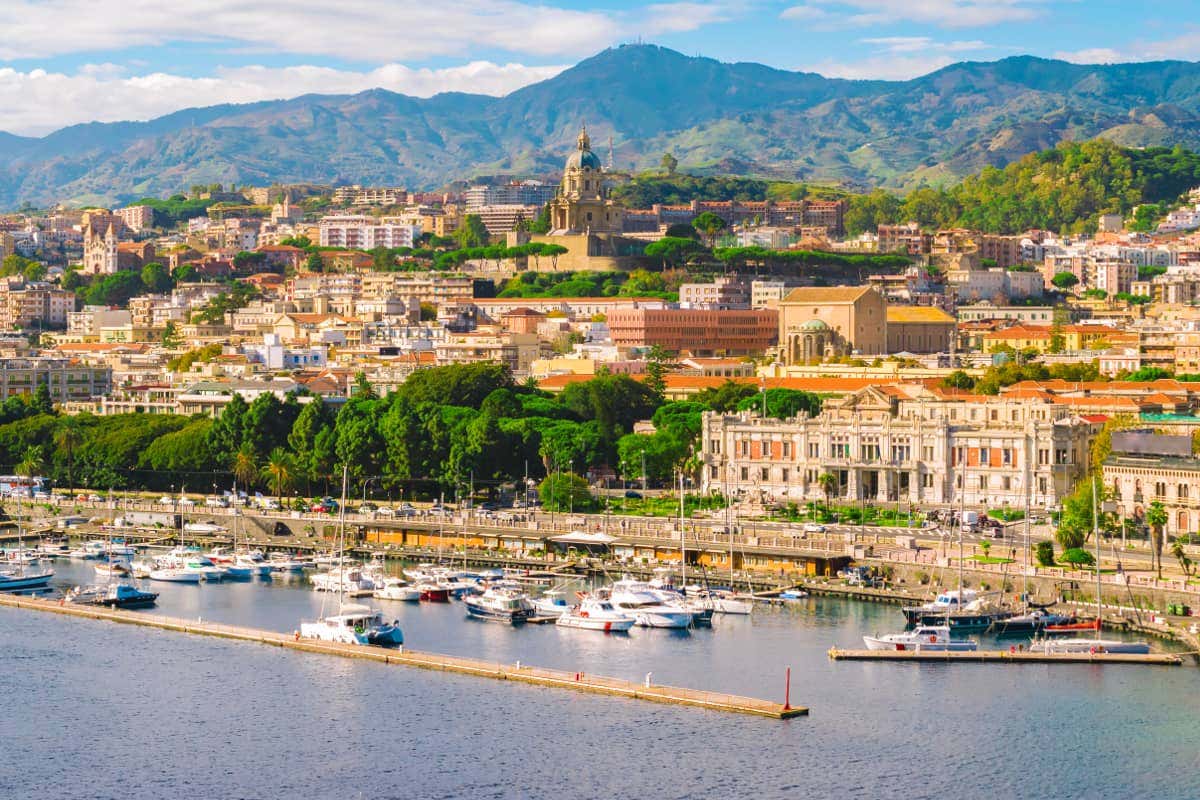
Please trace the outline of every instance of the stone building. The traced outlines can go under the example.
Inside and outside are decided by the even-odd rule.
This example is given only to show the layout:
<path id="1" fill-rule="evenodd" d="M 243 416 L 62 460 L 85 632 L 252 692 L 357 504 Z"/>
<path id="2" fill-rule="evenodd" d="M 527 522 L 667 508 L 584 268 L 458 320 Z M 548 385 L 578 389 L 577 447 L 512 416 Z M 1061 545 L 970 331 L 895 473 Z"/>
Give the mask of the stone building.
<path id="1" fill-rule="evenodd" d="M 577 138 L 577 150 L 568 156 L 561 185 L 557 194 L 550 202 L 551 229 L 555 233 L 620 233 L 623 229 L 622 208 L 609 197 L 600 159 L 590 148 L 590 138 L 584 128 Z"/>
<path id="2" fill-rule="evenodd" d="M 887 353 L 887 332 L 886 301 L 878 291 L 868 286 L 840 287 L 800 287 L 792 290 L 778 303 L 779 319 L 778 339 L 784 364 L 802 364 L 832 356 L 853 354 L 882 355 Z"/>
<path id="3" fill-rule="evenodd" d="M 1099 427 L 1046 400 L 947 396 L 916 385 L 871 386 L 838 399 L 827 400 L 821 415 L 783 420 L 761 417 L 748 412 L 731 415 L 705 413 L 702 432 L 702 488 L 755 502 L 823 500 L 826 496 L 819 476 L 831 473 L 837 483 L 831 498 L 851 501 L 956 504 L 977 508 L 1024 508 L 1027 486 L 1033 508 L 1057 506 L 1086 471 L 1090 443 Z"/>
<path id="4" fill-rule="evenodd" d="M 1166 532 L 1170 537 L 1200 531 L 1200 459 L 1193 456 L 1191 435 L 1159 435 L 1150 431 L 1115 431 L 1112 435 L 1112 453 L 1102 466 L 1102 481 L 1115 503 L 1118 517 L 1144 523 L 1147 510 L 1153 502 L 1160 502 L 1168 513 Z"/>

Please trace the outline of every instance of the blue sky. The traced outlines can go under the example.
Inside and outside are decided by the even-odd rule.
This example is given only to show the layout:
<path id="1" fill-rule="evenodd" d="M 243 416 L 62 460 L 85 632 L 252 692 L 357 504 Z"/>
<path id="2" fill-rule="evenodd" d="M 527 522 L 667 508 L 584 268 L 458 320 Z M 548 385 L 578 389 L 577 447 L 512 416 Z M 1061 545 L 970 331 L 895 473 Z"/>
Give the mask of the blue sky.
<path id="1" fill-rule="evenodd" d="M 68 124 L 96 120 L 145 119 L 185 107 L 288 97 L 308 92 L 345 93 L 378 86 L 420 96 L 448 90 L 501 94 L 545 78 L 607 46 L 641 40 L 723 60 L 756 61 L 780 68 L 808 70 L 839 77 L 906 79 L 960 60 L 991 60 L 1024 53 L 1088 63 L 1200 58 L 1200 0 L 1142 4 L 1109 0 L 735 0 L 634 3 L 612 0 L 482 0 L 436 3 L 395 0 L 129 0 L 98 7 L 94 0 L 3 0 L 0 9 L 0 129 L 35 136 Z"/>

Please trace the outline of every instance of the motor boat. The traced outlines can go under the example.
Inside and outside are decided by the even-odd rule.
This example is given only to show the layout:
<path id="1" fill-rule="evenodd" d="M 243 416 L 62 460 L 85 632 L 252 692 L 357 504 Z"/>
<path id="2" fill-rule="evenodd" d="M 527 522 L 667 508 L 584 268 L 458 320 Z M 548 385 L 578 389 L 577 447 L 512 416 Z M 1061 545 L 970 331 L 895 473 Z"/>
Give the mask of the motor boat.
<path id="1" fill-rule="evenodd" d="M 303 638 L 347 644 L 389 646 L 398 646 L 403 644 L 403 635 L 397 621 L 387 622 L 383 620 L 382 613 L 366 605 L 346 604 L 341 607 L 338 614 L 321 618 L 316 622 L 300 624 L 299 636 Z"/>
<path id="2" fill-rule="evenodd" d="M 216 565 L 196 549 L 184 547 L 176 547 L 167 554 L 157 559 L 157 564 L 161 568 L 189 571 L 199 574 L 202 579 L 209 582 L 220 582 L 227 574 L 225 569 Z"/>
<path id="3" fill-rule="evenodd" d="M 158 593 L 144 591 L 128 583 L 114 583 L 82 587 L 76 587 L 65 595 L 66 601 L 71 603 L 127 609 L 144 608 L 155 605 Z"/>
<path id="4" fill-rule="evenodd" d="M 778 596 L 779 599 L 786 602 L 791 602 L 806 598 L 810 595 L 805 591 L 800 589 L 788 589 L 780 592 Z"/>
<path id="5" fill-rule="evenodd" d="M 266 561 L 261 552 L 257 551 L 252 551 L 247 553 L 240 553 L 235 556 L 234 560 L 233 567 L 248 570 L 251 577 L 269 578 L 272 571 L 272 566 Z"/>
<path id="6" fill-rule="evenodd" d="M 266 562 L 272 572 L 279 573 L 301 573 L 312 562 L 307 562 L 301 559 L 293 558 L 285 554 L 279 553 L 273 553 L 267 558 Z"/>
<path id="7" fill-rule="evenodd" d="M 1068 639 L 1039 639 L 1031 641 L 1027 651 L 1034 653 L 1053 654 L 1147 654 L 1151 651 L 1149 644 L 1143 641 L 1128 641 L 1109 639 L 1080 637 Z"/>
<path id="8" fill-rule="evenodd" d="M 421 597 L 421 590 L 401 578 L 386 578 L 382 584 L 377 586 L 373 594 L 374 598 L 410 602 L 420 601 Z"/>
<path id="9" fill-rule="evenodd" d="M 466 597 L 463 601 L 469 617 L 512 624 L 522 624 L 537 613 L 535 607 L 526 594 L 519 590 L 503 587 L 493 587 L 486 590 L 482 595 Z"/>
<path id="10" fill-rule="evenodd" d="M 578 607 L 570 608 L 556 619 L 556 626 L 610 632 L 627 632 L 635 623 L 635 617 L 617 609 L 611 601 L 588 597 L 584 597 Z"/>
<path id="11" fill-rule="evenodd" d="M 315 591 L 321 591 L 345 594 L 351 596 L 367 596 L 372 594 L 376 587 L 374 581 L 364 575 L 360 567 L 355 566 L 333 567 L 327 571 L 312 575 L 310 579 Z"/>
<path id="12" fill-rule="evenodd" d="M 48 538 L 41 541 L 37 549 L 40 554 L 49 557 L 65 557 L 69 555 L 70 550 L 69 541 L 65 538 L 56 539 Z"/>
<path id="13" fill-rule="evenodd" d="M 1043 635 L 1074 635 L 1084 631 L 1099 631 L 1101 627 L 1098 619 L 1092 619 L 1081 621 L 1071 621 L 1055 624 L 1049 624 L 1044 627 L 1042 631 Z"/>
<path id="14" fill-rule="evenodd" d="M 149 578 L 151 572 L 157 568 L 157 564 L 152 560 L 148 558 L 143 558 L 130 562 L 130 573 L 133 578 Z"/>
<path id="15" fill-rule="evenodd" d="M 422 582 L 414 585 L 416 589 L 420 592 L 420 600 L 424 602 L 450 602 L 450 593 L 448 589 L 435 583 L 427 582 Z"/>
<path id="16" fill-rule="evenodd" d="M 908 606 L 901 608 L 909 625 L 921 623 L 923 617 L 930 616 L 943 616 L 960 611 L 968 604 L 978 599 L 978 591 L 970 589 L 944 591 L 938 594 L 933 601 L 917 606 Z"/>
<path id="17" fill-rule="evenodd" d="M 927 652 L 970 652 L 978 649 L 978 643 L 970 640 L 951 640 L 949 626 L 923 626 L 907 631 L 875 637 L 865 635 L 862 639 L 869 650 L 883 650 Z"/>
<path id="18" fill-rule="evenodd" d="M 149 571 L 147 577 L 151 580 L 163 582 L 199 584 L 204 576 L 198 571 L 185 568 L 164 566 L 155 568 Z"/>
<path id="19" fill-rule="evenodd" d="M 566 598 L 566 593 L 561 590 L 547 590 L 541 596 L 531 599 L 539 616 L 557 617 L 570 611 L 571 607 Z"/>
<path id="20" fill-rule="evenodd" d="M 665 603 L 647 584 L 625 578 L 616 582 L 599 593 L 600 599 L 607 599 L 618 609 L 634 617 L 636 625 L 642 627 L 665 628 L 687 628 L 693 623 L 693 613 L 685 608 Z"/>

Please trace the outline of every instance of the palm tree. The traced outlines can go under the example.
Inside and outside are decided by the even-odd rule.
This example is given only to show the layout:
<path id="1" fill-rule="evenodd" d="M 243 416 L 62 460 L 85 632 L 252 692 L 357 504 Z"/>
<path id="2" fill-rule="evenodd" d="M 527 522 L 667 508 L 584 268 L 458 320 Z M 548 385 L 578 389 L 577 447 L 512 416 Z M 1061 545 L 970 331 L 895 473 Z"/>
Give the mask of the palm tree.
<path id="1" fill-rule="evenodd" d="M 821 489 L 825 496 L 826 504 L 826 513 L 828 514 L 831 498 L 835 490 L 840 489 L 840 483 L 836 475 L 826 472 L 818 476 L 817 483 Z"/>
<path id="2" fill-rule="evenodd" d="M 283 494 L 287 492 L 293 484 L 296 474 L 296 465 L 291 453 L 280 447 L 276 447 L 271 453 L 266 464 L 263 469 L 263 474 L 272 489 L 276 494 L 281 507 Z"/>
<path id="3" fill-rule="evenodd" d="M 83 433 L 77 417 L 67 416 L 62 419 L 54 435 L 53 442 L 56 449 L 64 453 L 67 459 L 68 490 L 73 490 L 73 466 L 75 450 L 83 444 Z"/>
<path id="4" fill-rule="evenodd" d="M 42 446 L 38 445 L 30 445 L 24 451 L 21 462 L 16 467 L 16 471 L 19 476 L 31 478 L 40 475 L 45 470 L 45 458 Z"/>
<path id="5" fill-rule="evenodd" d="M 1190 578 L 1192 571 L 1192 562 L 1186 553 L 1183 541 L 1177 538 L 1171 548 L 1171 554 L 1177 559 L 1186 578 Z"/>
<path id="6" fill-rule="evenodd" d="M 1161 502 L 1155 501 L 1147 508 L 1146 521 L 1151 528 L 1152 544 L 1152 555 L 1157 571 L 1157 576 L 1161 579 L 1162 567 L 1161 560 L 1165 527 L 1168 521 L 1168 513 Z"/>
<path id="7" fill-rule="evenodd" d="M 248 489 L 259 479 L 259 471 L 253 451 L 244 444 L 234 455 L 231 466 L 231 470 L 236 482 Z"/>

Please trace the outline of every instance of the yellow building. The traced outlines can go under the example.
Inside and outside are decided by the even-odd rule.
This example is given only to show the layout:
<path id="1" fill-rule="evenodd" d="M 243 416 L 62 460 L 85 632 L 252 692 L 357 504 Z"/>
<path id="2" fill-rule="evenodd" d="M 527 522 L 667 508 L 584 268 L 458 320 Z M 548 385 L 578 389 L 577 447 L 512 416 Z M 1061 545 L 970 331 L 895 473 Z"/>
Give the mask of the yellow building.
<path id="1" fill-rule="evenodd" d="M 957 328 L 956 319 L 940 309 L 927 306 L 888 306 L 886 310 L 887 330 L 887 352 L 892 353 L 942 353 L 951 351 Z"/>
<path id="2" fill-rule="evenodd" d="M 1018 350 L 1032 349 L 1043 353 L 1058 349 L 1064 352 L 1074 352 L 1082 350 L 1106 349 L 1113 337 L 1119 333 L 1104 326 L 1063 325 L 1056 328 L 1052 326 L 1019 325 L 984 334 L 982 338 L 985 352 L 993 352 L 1005 346 Z M 1055 347 L 1055 336 L 1061 337 L 1060 347 Z"/>

